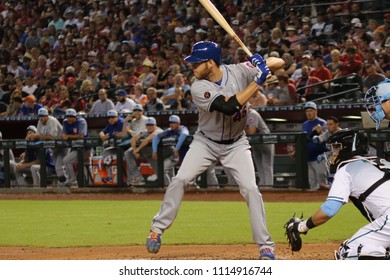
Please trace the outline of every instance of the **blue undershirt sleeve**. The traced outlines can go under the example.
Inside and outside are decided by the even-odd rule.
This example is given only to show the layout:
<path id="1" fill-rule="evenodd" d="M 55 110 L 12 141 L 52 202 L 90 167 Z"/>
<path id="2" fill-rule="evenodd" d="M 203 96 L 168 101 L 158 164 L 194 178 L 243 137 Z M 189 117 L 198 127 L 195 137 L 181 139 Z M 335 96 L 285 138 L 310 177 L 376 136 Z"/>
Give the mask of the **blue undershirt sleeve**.
<path id="1" fill-rule="evenodd" d="M 322 206 L 320 207 L 323 212 L 329 217 L 332 217 L 337 214 L 343 204 L 341 201 L 331 200 L 326 200 Z"/>

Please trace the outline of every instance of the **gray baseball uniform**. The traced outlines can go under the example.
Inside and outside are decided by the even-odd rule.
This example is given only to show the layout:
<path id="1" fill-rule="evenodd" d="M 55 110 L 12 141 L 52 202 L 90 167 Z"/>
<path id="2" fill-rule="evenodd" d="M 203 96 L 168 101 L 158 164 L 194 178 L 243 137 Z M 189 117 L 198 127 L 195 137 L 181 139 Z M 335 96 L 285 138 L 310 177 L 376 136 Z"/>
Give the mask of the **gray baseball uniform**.
<path id="1" fill-rule="evenodd" d="M 143 177 L 140 172 L 137 165 L 135 156 L 134 155 L 132 148 L 129 148 L 129 149 L 125 151 L 124 156 L 126 161 L 127 167 L 126 171 L 127 173 L 127 178 L 129 182 L 133 178 L 138 178 L 142 180 L 143 180 Z M 153 170 L 157 170 L 157 161 L 152 159 L 152 147 L 150 146 L 145 146 L 140 152 L 141 156 L 147 160 L 150 163 Z M 146 130 L 139 133 L 140 137 L 140 141 L 141 141 L 149 136 L 151 134 Z M 156 128 L 156 132 L 159 133 L 163 131 L 160 127 Z M 164 163 L 164 167 L 168 166 L 165 161 Z"/>
<path id="2" fill-rule="evenodd" d="M 275 144 L 252 144 L 252 150 L 254 162 L 258 172 L 259 178 L 258 182 L 259 186 L 273 186 L 273 173 L 275 148 Z M 256 128 L 256 133 L 271 133 L 268 127 L 259 113 L 255 109 L 250 109 L 248 113 L 247 122 L 247 128 Z"/>
<path id="3" fill-rule="evenodd" d="M 144 115 L 142 115 L 140 119 L 133 118 L 129 124 L 131 131 L 132 129 L 131 136 L 137 135 L 139 133 L 140 133 L 146 129 L 146 121 L 148 117 Z"/>
<path id="4" fill-rule="evenodd" d="M 54 139 L 60 139 L 63 129 L 63 128 L 61 124 L 55 117 L 51 116 L 50 115 L 45 125 L 40 121 L 38 122 L 37 127 L 37 134 L 44 135 L 52 135 Z M 58 149 L 53 149 L 53 154 L 55 165 L 55 170 L 58 177 L 60 177 L 65 176 L 65 172 L 63 160 L 64 158 L 67 154 L 69 150 L 70 149 L 64 148 L 56 148 Z"/>
<path id="5" fill-rule="evenodd" d="M 249 63 L 219 66 L 223 73 L 221 82 L 217 84 L 206 80 L 195 80 L 191 87 L 191 92 L 199 113 L 199 126 L 195 134 L 194 138 L 177 174 L 172 180 L 167 190 L 160 210 L 152 221 L 151 230 L 158 233 L 163 233 L 165 229 L 169 228 L 177 215 L 184 193 L 184 187 L 194 178 L 203 172 L 212 164 L 218 161 L 232 174 L 239 187 L 241 193 L 245 199 L 249 209 L 253 238 L 260 248 L 273 248 L 274 244 L 267 229 L 265 212 L 262 197 L 256 184 L 254 168 L 249 143 L 244 132 L 248 109 L 245 105 L 240 111 L 231 116 L 226 115 L 217 111 L 210 111 L 211 104 L 217 96 L 231 97 L 247 87 L 253 80 L 258 71 Z"/>

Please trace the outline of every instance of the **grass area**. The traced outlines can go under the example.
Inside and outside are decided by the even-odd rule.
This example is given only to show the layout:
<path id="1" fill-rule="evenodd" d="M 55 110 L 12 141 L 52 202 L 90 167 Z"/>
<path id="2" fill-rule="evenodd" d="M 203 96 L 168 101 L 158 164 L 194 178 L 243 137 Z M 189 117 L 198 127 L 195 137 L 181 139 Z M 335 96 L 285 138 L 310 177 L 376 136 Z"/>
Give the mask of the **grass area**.
<path id="1" fill-rule="evenodd" d="M 144 244 L 151 220 L 159 209 L 161 201 L 120 201 L 78 200 L 60 201 L 14 200 L 2 200 L 0 204 L 0 221 L 1 227 L 0 246 L 64 247 L 83 246 L 99 246 Z M 251 233 L 248 210 L 244 202 L 204 202 L 184 201 L 174 224 L 164 235 L 164 244 L 229 244 L 252 243 Z M 352 205 L 348 204 L 342 208 L 341 212 L 325 225 L 314 229 L 304 237 L 305 242 L 322 242 L 343 240 L 350 237 L 358 228 L 365 224 L 365 220 Z M 286 243 L 283 225 L 295 211 L 299 217 L 303 211 L 305 219 L 312 214 L 322 203 L 278 203 L 270 202 L 265 204 L 267 215 L 267 223 L 273 239 L 277 243 Z"/>

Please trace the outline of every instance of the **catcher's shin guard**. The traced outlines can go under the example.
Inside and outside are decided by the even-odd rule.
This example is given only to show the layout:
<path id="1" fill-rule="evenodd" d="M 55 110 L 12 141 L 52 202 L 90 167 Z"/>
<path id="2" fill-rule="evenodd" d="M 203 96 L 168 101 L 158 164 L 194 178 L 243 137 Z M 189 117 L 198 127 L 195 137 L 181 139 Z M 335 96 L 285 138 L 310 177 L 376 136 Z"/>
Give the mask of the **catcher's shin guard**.
<path id="1" fill-rule="evenodd" d="M 385 248 L 382 246 L 362 245 L 361 244 L 358 248 L 358 260 L 388 260 L 389 258 L 389 248 Z"/>

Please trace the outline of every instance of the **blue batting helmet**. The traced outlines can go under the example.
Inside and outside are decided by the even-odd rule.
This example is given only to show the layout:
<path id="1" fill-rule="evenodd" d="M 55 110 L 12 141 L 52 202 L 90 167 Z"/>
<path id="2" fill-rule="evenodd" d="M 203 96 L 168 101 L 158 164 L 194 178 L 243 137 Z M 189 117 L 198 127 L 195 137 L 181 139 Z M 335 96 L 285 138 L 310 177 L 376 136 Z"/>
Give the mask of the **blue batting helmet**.
<path id="1" fill-rule="evenodd" d="M 216 43 L 209 41 L 199 41 L 193 45 L 191 55 L 186 57 L 184 60 L 190 63 L 197 63 L 204 62 L 213 59 L 217 65 L 221 65 L 221 50 L 220 46 Z"/>

